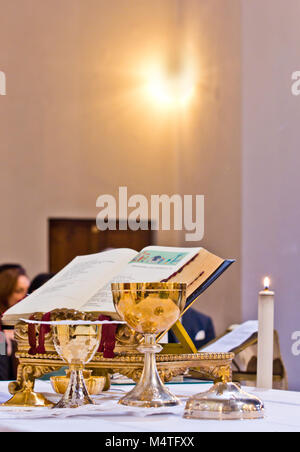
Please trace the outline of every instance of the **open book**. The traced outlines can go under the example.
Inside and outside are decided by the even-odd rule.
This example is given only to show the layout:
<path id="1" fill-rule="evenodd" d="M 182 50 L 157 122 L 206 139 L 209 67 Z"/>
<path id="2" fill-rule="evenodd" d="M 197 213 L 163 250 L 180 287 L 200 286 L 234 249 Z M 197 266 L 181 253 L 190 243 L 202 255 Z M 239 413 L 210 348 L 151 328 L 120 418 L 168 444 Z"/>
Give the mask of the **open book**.
<path id="1" fill-rule="evenodd" d="M 27 318 L 35 312 L 48 312 L 55 309 L 74 309 L 86 312 L 96 312 L 108 314 L 114 319 L 118 318 L 113 302 L 111 287 L 111 282 L 179 282 L 187 284 L 187 309 L 212 282 L 235 261 L 222 259 L 202 248 L 182 248 L 150 246 L 145 248 L 139 253 L 130 249 L 115 249 L 92 255 L 77 257 L 59 273 L 38 290 L 5 312 L 2 320 L 3 324 L 12 325 L 21 318 Z"/>

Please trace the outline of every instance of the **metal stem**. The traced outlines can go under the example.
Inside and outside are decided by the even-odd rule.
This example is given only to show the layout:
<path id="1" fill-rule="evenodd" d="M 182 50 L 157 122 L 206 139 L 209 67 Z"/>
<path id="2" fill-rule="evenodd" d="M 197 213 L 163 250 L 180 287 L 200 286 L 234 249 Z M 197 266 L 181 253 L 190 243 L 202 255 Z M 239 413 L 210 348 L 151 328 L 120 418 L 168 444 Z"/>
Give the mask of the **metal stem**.
<path id="1" fill-rule="evenodd" d="M 175 406 L 180 404 L 180 402 L 163 384 L 159 375 L 156 364 L 155 354 L 160 352 L 163 348 L 158 344 L 156 342 L 156 334 L 145 334 L 145 342 L 137 350 L 145 354 L 144 367 L 140 381 L 132 391 L 118 402 L 122 405 L 144 407 L 148 408 L 152 407 Z"/>
<path id="2" fill-rule="evenodd" d="M 70 366 L 71 371 L 69 384 L 65 394 L 59 402 L 53 408 L 74 408 L 89 404 L 94 404 L 88 393 L 85 383 L 82 370 L 83 370 L 82 366 Z"/>

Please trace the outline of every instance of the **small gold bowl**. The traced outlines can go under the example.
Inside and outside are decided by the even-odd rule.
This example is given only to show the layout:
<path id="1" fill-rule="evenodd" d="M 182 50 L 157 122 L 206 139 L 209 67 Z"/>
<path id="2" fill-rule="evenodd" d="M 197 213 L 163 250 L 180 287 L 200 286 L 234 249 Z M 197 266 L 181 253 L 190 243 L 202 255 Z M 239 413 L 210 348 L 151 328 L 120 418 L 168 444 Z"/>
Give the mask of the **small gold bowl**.
<path id="1" fill-rule="evenodd" d="M 105 386 L 106 378 L 101 376 L 91 376 L 85 379 L 85 383 L 87 387 L 88 393 L 91 395 L 97 395 L 101 394 Z M 59 394 L 65 394 L 69 383 L 69 376 L 57 376 L 50 378 L 51 384 L 54 391 Z"/>

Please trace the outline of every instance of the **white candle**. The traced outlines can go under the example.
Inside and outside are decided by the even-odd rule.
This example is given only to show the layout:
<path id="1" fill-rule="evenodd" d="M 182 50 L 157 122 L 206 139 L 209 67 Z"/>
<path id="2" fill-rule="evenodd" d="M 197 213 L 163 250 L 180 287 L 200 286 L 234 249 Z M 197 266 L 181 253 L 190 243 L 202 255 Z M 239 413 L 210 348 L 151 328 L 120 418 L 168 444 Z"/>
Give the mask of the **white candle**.
<path id="1" fill-rule="evenodd" d="M 258 357 L 257 380 L 257 388 L 272 389 L 273 385 L 273 368 L 274 346 L 274 300 L 275 296 L 274 292 L 269 289 L 270 285 L 270 279 L 265 277 L 264 283 L 265 289 L 259 293 L 259 299 L 258 318 L 259 322 L 258 341 Z"/>

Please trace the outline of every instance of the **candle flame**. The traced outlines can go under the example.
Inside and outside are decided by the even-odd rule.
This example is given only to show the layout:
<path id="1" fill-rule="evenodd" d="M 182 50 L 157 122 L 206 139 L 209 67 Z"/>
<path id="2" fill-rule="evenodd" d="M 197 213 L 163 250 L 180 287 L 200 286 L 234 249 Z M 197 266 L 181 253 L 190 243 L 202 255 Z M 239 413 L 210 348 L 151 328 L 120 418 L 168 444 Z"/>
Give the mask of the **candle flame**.
<path id="1" fill-rule="evenodd" d="M 264 286 L 265 290 L 268 290 L 270 287 L 270 282 L 271 284 L 270 279 L 269 277 L 265 277 L 264 280 Z"/>

